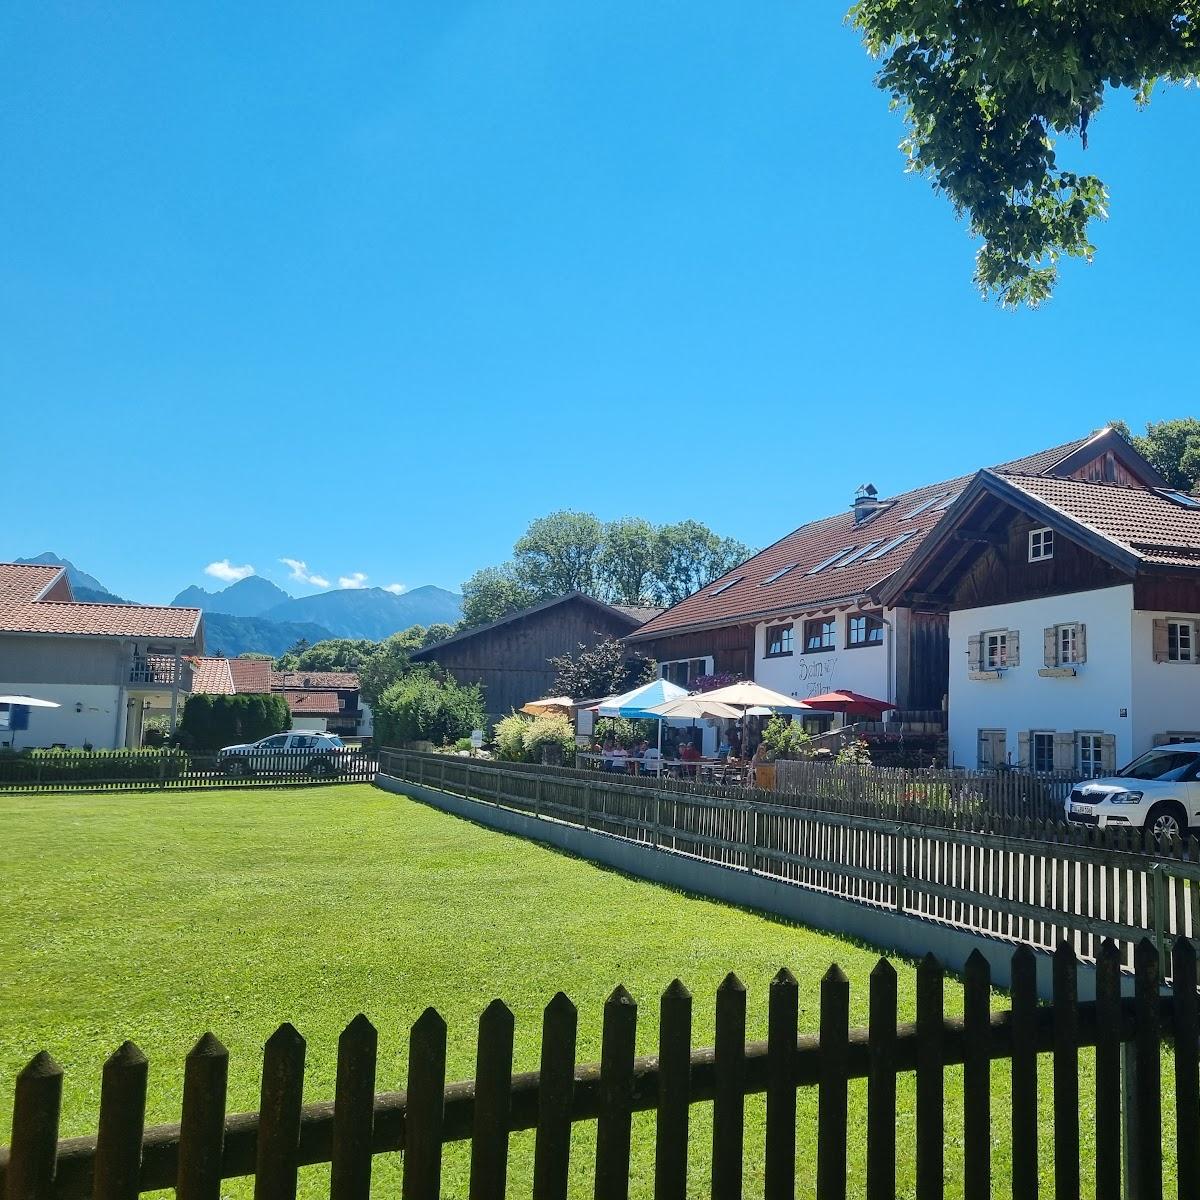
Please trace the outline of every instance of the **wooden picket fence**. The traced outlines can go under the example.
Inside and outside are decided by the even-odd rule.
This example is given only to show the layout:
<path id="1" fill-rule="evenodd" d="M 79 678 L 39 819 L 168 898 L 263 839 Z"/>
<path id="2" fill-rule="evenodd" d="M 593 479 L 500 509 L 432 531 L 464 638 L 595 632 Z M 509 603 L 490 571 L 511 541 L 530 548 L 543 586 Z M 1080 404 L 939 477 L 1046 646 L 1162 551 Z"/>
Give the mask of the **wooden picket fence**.
<path id="1" fill-rule="evenodd" d="M 104 1064 L 96 1135 L 59 1141 L 63 1072 L 46 1052 L 39 1053 L 16 1079 L 10 1150 L 0 1153 L 0 1188 L 8 1200 L 134 1200 L 141 1193 L 174 1187 L 179 1200 L 220 1200 L 222 1180 L 253 1175 L 255 1200 L 295 1200 L 301 1167 L 329 1163 L 332 1200 L 369 1200 L 375 1155 L 403 1152 L 403 1200 L 432 1200 L 442 1194 L 443 1145 L 470 1141 L 470 1197 L 499 1200 L 507 1194 L 510 1134 L 535 1129 L 533 1200 L 562 1200 L 567 1196 L 574 1124 L 596 1121 L 594 1161 L 589 1164 L 596 1200 L 625 1200 L 629 1193 L 633 1114 L 655 1112 L 654 1196 L 679 1200 L 687 1194 L 690 1112 L 698 1104 L 712 1104 L 710 1179 L 714 1200 L 740 1200 L 745 1191 L 745 1097 L 765 1093 L 765 1195 L 768 1200 L 794 1200 L 797 1177 L 797 1089 L 817 1089 L 816 1190 L 817 1200 L 843 1200 L 851 1189 L 847 1170 L 849 1130 L 866 1128 L 866 1174 L 852 1189 L 870 1200 L 896 1200 L 897 1162 L 914 1164 L 917 1200 L 941 1200 L 947 1188 L 945 1072 L 962 1066 L 963 1195 L 969 1200 L 991 1196 L 993 1141 L 1010 1141 L 1013 1200 L 1036 1200 L 1041 1162 L 1051 1160 L 1056 1197 L 1079 1197 L 1083 1147 L 1092 1146 L 1097 1198 L 1159 1200 L 1164 1194 L 1164 1116 L 1173 1108 L 1179 1200 L 1200 1196 L 1200 1033 L 1194 948 L 1183 939 L 1173 948 L 1175 994 L 1161 994 L 1158 951 L 1147 940 L 1137 950 L 1135 995 L 1122 998 L 1120 956 L 1112 942 L 1100 949 L 1095 1002 L 1078 1002 L 1078 962 L 1066 943 L 1055 953 L 1053 1004 L 1037 1004 L 1034 953 L 1023 946 L 1013 954 L 1011 1008 L 993 1013 L 988 961 L 976 951 L 965 967 L 963 1018 L 945 1016 L 943 968 L 930 956 L 915 969 L 916 1024 L 898 1025 L 897 971 L 882 959 L 869 978 L 869 1027 L 849 1028 L 849 981 L 836 965 L 821 980 L 818 1031 L 800 1035 L 798 981 L 785 969 L 769 984 L 767 1041 L 746 1043 L 746 987 L 731 973 L 716 991 L 714 1046 L 692 1049 L 692 996 L 678 979 L 660 997 L 657 1055 L 635 1058 L 638 1004 L 620 985 L 604 1004 L 600 1063 L 576 1066 L 577 1011 L 561 991 L 544 1011 L 539 1071 L 514 1074 L 514 1016 L 499 999 L 479 1019 L 475 1079 L 446 1085 L 447 1025 L 434 1008 L 427 1008 L 410 1031 L 405 1092 L 376 1094 L 377 1030 L 365 1016 L 357 1016 L 339 1037 L 334 1101 L 304 1104 L 305 1040 L 291 1024 L 283 1024 L 265 1044 L 259 1111 L 226 1116 L 228 1053 L 211 1033 L 202 1037 L 185 1061 L 180 1124 L 144 1129 L 149 1063 L 138 1047 L 127 1041 Z M 1094 1047 L 1094 1128 L 1081 1127 L 1080 1049 Z M 897 1077 L 915 1073 L 915 1129 L 898 1128 Z M 1012 1096 L 1002 1112 L 993 1107 L 992 1062 L 1008 1062 Z M 1052 1058 L 1052 1111 L 1038 1111 L 1038 1055 Z M 1164 1040 L 1174 1047 L 1174 1095 L 1165 1092 L 1160 1062 Z M 850 1105 L 850 1080 L 867 1080 L 862 1110 Z"/>
<path id="2" fill-rule="evenodd" d="M 909 814 L 866 805 L 869 817 L 807 806 L 803 797 L 666 782 L 658 786 L 622 778 L 383 748 L 379 762 L 382 774 L 470 799 L 640 843 L 656 850 L 770 878 L 868 905 L 1047 950 L 1066 939 L 1084 959 L 1095 960 L 1103 938 L 1120 944 L 1126 968 L 1132 969 L 1133 945 L 1148 935 L 1160 949 L 1164 974 L 1170 975 L 1167 948 L 1178 936 L 1200 941 L 1200 841 L 1171 839 L 1159 843 L 1135 830 L 1104 830 L 1064 823 L 992 818 L 974 823 L 943 813 L 937 823 L 924 823 L 919 809 Z"/>
<path id="3" fill-rule="evenodd" d="M 378 764 L 373 752 L 351 747 L 320 754 L 303 750 L 276 751 L 242 761 L 169 749 L 158 751 L 79 751 L 42 755 L 5 755 L 0 758 L 0 792 L 41 792 L 45 791 L 175 789 L 206 787 L 288 786 L 324 782 L 366 782 L 374 779 Z"/>

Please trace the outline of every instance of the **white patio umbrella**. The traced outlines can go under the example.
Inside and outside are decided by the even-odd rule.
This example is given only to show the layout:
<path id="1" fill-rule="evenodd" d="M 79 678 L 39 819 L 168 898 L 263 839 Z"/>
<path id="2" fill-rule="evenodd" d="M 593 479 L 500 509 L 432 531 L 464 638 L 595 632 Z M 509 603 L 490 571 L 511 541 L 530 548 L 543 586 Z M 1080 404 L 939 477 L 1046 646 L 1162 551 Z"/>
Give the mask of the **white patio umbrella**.
<path id="1" fill-rule="evenodd" d="M 0 695 L 0 705 L 28 707 L 33 708 L 57 708 L 62 706 L 58 703 L 35 697 L 19 695 Z M 11 729 L 12 736 L 9 742 L 10 748 L 15 747 L 16 729 Z"/>
<path id="2" fill-rule="evenodd" d="M 742 681 L 704 693 L 704 699 L 711 701 L 716 701 L 736 707 L 744 714 L 751 708 L 759 707 L 772 710 L 787 709 L 800 709 L 804 707 L 803 702 L 794 697 L 787 696 L 773 691 L 751 681 Z"/>
<path id="3" fill-rule="evenodd" d="M 734 719 L 741 715 L 739 710 L 730 705 L 710 700 L 704 693 L 677 698 L 652 707 L 646 710 L 663 719 L 706 719 L 719 718 Z"/>

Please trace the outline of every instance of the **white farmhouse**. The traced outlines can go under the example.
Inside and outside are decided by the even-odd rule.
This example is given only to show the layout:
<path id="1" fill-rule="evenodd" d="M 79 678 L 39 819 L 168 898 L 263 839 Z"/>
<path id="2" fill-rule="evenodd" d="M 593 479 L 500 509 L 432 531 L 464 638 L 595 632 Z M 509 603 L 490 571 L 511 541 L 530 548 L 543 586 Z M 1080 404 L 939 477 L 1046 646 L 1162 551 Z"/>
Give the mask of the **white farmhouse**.
<path id="1" fill-rule="evenodd" d="M 0 744 L 26 746 L 117 748 L 140 746 L 145 716 L 152 711 L 166 714 L 172 726 L 191 683 L 192 669 L 187 657 L 203 652 L 202 615 L 200 609 L 75 602 L 64 567 L 0 562 L 0 694 L 27 695 L 57 703 L 60 707 L 0 711 Z M 28 719 L 28 729 L 14 728 Z"/>
<path id="2" fill-rule="evenodd" d="M 1140 459 L 1128 458 L 1093 479 L 980 471 L 941 523 L 886 589 L 885 602 L 939 606 L 949 613 L 949 747 L 954 765 L 983 767 L 1007 763 L 1040 770 L 1063 769 L 1090 775 L 1107 772 L 1157 744 L 1200 737 L 1200 499 L 1140 478 Z"/>

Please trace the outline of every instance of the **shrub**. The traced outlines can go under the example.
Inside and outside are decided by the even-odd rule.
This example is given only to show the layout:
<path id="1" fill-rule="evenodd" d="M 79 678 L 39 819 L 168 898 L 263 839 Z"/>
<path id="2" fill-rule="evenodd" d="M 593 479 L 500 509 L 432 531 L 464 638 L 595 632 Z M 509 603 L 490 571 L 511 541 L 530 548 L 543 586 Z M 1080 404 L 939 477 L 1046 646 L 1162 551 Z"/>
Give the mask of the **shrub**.
<path id="1" fill-rule="evenodd" d="M 771 759 L 796 759 L 810 756 L 812 752 L 812 739 L 804 730 L 789 719 L 774 715 L 769 720 L 762 734 L 762 741 Z"/>
<path id="2" fill-rule="evenodd" d="M 285 698 L 278 694 L 198 695 L 190 696 L 185 705 L 176 736 L 178 746 L 203 754 L 211 753 L 227 745 L 253 742 L 291 727 L 291 714 Z"/>
<path id="3" fill-rule="evenodd" d="M 835 757 L 836 762 L 843 765 L 863 765 L 868 766 L 872 764 L 870 748 L 867 742 L 863 740 L 854 740 L 842 747 L 837 753 Z"/>
<path id="4" fill-rule="evenodd" d="M 642 718 L 598 717 L 592 736 L 596 741 L 603 742 L 612 736 L 623 748 L 630 749 L 643 740 L 655 743 L 658 735 L 658 724 L 657 720 Z"/>
<path id="5" fill-rule="evenodd" d="M 153 780 L 178 778 L 189 766 L 189 755 L 178 749 L 161 749 L 143 748 L 112 750 L 53 749 L 30 749 L 15 751 L 0 751 L 0 781 L 9 782 L 83 783 L 110 780 Z"/>
<path id="6" fill-rule="evenodd" d="M 385 746 L 426 739 L 439 745 L 450 744 L 483 726 L 486 716 L 482 690 L 478 685 L 462 685 L 451 677 L 442 678 L 427 670 L 415 670 L 384 689 L 375 711 L 375 742 Z"/>
<path id="7" fill-rule="evenodd" d="M 493 734 L 497 749 L 497 757 L 505 761 L 525 761 L 525 733 L 533 718 L 512 712 L 495 724 Z"/>
<path id="8" fill-rule="evenodd" d="M 524 732 L 524 750 L 526 762 L 539 762 L 547 760 L 560 763 L 572 758 L 575 748 L 575 732 L 572 724 L 564 715 L 547 715 L 533 718 Z"/>

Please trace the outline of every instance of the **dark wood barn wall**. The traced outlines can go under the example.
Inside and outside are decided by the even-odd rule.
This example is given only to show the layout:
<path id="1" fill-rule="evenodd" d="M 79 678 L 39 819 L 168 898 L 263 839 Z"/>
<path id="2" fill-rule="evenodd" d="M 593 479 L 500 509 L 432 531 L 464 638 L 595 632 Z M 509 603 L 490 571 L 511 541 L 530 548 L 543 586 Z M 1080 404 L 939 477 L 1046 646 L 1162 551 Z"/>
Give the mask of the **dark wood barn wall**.
<path id="1" fill-rule="evenodd" d="M 627 643 L 631 652 L 661 662 L 712 656 L 714 660 L 714 672 L 739 674 L 748 679 L 753 677 L 754 625 L 739 625 L 673 635 L 646 641 L 636 641 Z"/>

